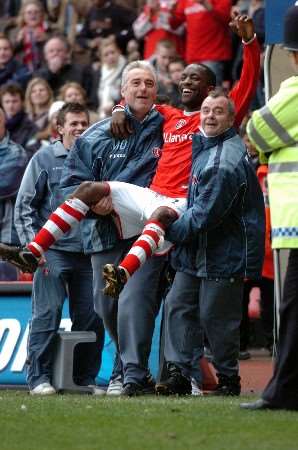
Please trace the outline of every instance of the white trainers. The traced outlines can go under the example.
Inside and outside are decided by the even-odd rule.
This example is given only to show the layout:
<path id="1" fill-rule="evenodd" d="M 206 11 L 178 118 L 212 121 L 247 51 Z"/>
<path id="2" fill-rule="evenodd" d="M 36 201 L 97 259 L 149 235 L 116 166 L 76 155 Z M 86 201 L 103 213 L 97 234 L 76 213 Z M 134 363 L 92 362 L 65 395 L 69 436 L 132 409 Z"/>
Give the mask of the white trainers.
<path id="1" fill-rule="evenodd" d="M 38 385 L 30 391 L 30 394 L 33 395 L 52 395 L 56 393 L 56 391 L 54 387 L 49 383 L 47 382 L 45 382 Z"/>
<path id="2" fill-rule="evenodd" d="M 123 384 L 121 376 L 119 376 L 114 379 L 112 379 L 110 380 L 108 388 L 106 394 L 112 396 L 120 396 L 122 392 L 123 388 Z"/>
<path id="3" fill-rule="evenodd" d="M 194 378 L 191 378 L 191 386 L 192 390 L 191 395 L 194 396 L 202 396 L 204 395 L 200 385 L 197 382 Z"/>
<path id="4" fill-rule="evenodd" d="M 107 395 L 106 394 L 106 390 L 96 385 L 88 385 L 89 388 L 92 388 L 92 395 L 101 396 Z"/>

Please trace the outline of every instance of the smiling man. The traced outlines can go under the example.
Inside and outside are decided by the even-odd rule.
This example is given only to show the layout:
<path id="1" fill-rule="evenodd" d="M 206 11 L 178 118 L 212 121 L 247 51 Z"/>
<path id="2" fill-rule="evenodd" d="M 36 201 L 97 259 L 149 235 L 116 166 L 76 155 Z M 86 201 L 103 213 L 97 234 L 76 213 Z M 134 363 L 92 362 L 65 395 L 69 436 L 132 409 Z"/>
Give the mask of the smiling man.
<path id="1" fill-rule="evenodd" d="M 61 318 L 63 303 L 67 295 L 69 299 L 71 323 L 73 331 L 94 331 L 97 336 L 96 342 L 76 349 L 74 365 L 74 381 L 79 385 L 93 385 L 93 392 L 97 394 L 103 392 L 95 389 L 95 379 L 100 367 L 104 335 L 103 324 L 94 311 L 92 279 L 93 278 L 90 257 L 83 252 L 82 231 L 79 226 L 45 253 L 45 263 L 40 266 L 34 274 L 32 296 L 32 316 L 28 341 L 28 360 L 27 380 L 31 394 L 46 395 L 54 394 L 55 390 L 51 383 L 52 379 L 52 366 L 56 343 L 57 333 Z M 64 163 L 70 149 L 76 140 L 87 128 L 89 124 L 89 117 L 87 109 L 79 104 L 70 103 L 63 106 L 58 113 L 57 126 L 61 140 L 44 147 L 33 156 L 25 172 L 16 201 L 15 216 L 15 224 L 21 243 L 25 245 L 30 242 L 35 233 L 44 223 L 53 210 L 64 200 L 59 184 Z"/>
<path id="2" fill-rule="evenodd" d="M 165 301 L 165 321 L 167 325 L 165 339 L 165 357 L 168 364 L 169 378 L 156 386 L 157 393 L 166 395 L 173 394 L 183 395 L 191 393 L 191 381 L 189 376 L 193 363 L 193 350 L 200 340 L 199 320 L 207 336 L 213 356 L 213 364 L 217 371 L 218 384 L 214 394 L 228 396 L 238 396 L 241 390 L 238 361 L 240 335 L 239 330 L 242 313 L 242 295 L 244 278 L 252 279 L 260 277 L 264 253 L 264 239 L 265 233 L 263 196 L 254 170 L 244 144 L 232 126 L 234 121 L 234 104 L 222 91 L 212 91 L 202 103 L 201 112 L 201 133 L 194 136 L 193 145 L 193 161 L 188 198 L 188 208 L 184 214 L 167 229 L 166 237 L 177 245 L 171 260 L 176 273 L 173 285 Z"/>
<path id="3" fill-rule="evenodd" d="M 90 208 L 110 192 L 118 197 L 117 201 L 113 198 L 114 208 L 122 221 L 121 232 L 128 230 L 130 237 L 141 233 L 144 223 L 140 218 L 150 218 L 141 236 L 123 260 L 123 256 L 129 248 L 126 240 L 119 241 L 117 253 L 105 252 L 93 256 L 94 267 L 98 272 L 105 263 L 115 262 L 106 265 L 104 275 L 107 281 L 106 293 L 115 297 L 121 292 L 118 312 L 108 311 L 107 303 L 100 291 L 103 286 L 96 277 L 95 285 L 98 309 L 105 318 L 110 332 L 118 339 L 124 370 L 124 395 L 136 395 L 147 391 L 146 371 L 154 326 L 154 319 L 159 308 L 157 296 L 159 278 L 164 260 L 163 258 L 149 258 L 161 242 L 166 226 L 176 219 L 185 207 L 191 163 L 192 136 L 198 130 L 200 122 L 199 112 L 202 102 L 215 85 L 215 77 L 211 70 L 202 65 L 192 64 L 185 69 L 180 86 L 185 111 L 167 105 L 156 108 L 164 115 L 165 121 L 163 129 L 164 143 L 162 152 L 156 147 L 151 150 L 156 156 L 160 156 L 154 178 L 149 189 L 144 190 L 134 186 L 121 183 L 83 183 L 73 194 L 72 206 L 78 213 L 74 212 L 76 218 L 64 228 L 67 230 L 85 217 Z M 230 94 L 236 104 L 236 113 L 235 124 L 239 125 L 248 108 L 251 99 L 254 94 L 259 74 L 259 49 L 254 34 L 252 21 L 244 15 L 234 20 L 239 34 L 246 42 L 244 50 L 244 62 L 241 78 Z M 149 186 L 136 180 L 131 174 L 141 173 L 137 166 L 141 161 L 143 173 L 150 181 L 153 172 L 152 168 L 136 155 L 135 161 L 130 161 L 127 169 L 116 177 L 114 171 L 106 170 L 95 174 L 102 164 L 95 155 L 99 152 L 98 141 L 89 148 L 88 154 L 92 153 L 92 158 L 84 164 L 84 175 L 69 177 L 68 184 L 74 185 L 83 180 L 114 180 Z M 156 90 L 156 78 L 149 77 L 143 73 L 131 71 L 127 85 L 123 84 L 122 93 L 126 102 L 135 115 L 141 106 L 144 114 L 148 105 L 153 103 Z M 65 232 L 57 228 L 51 236 L 39 233 L 26 249 L 17 250 L 0 247 L 1 255 L 11 261 L 21 258 L 25 265 L 32 253 L 37 257 L 34 266 L 43 252 Z M 144 155 L 146 140 L 138 140 L 139 131 L 145 123 L 144 118 L 152 116 L 152 110 L 148 116 L 139 117 L 143 125 L 137 127 L 133 126 L 134 134 L 126 133 L 128 139 L 116 140 L 121 147 L 119 151 L 125 159 L 126 152 L 124 143 L 130 146 L 132 142 L 138 143 L 140 152 Z M 77 153 L 82 154 L 81 138 L 77 142 Z M 97 161 L 98 169 L 93 164 L 92 169 L 86 170 L 92 160 Z M 150 283 L 150 293 L 143 288 Z M 115 331 L 118 319 L 119 338 Z M 127 329 L 128 320 L 131 325 L 131 334 Z M 111 246 L 109 236 L 104 240 Z M 108 165 L 118 164 L 109 160 Z M 92 127 L 88 137 L 92 139 Z M 117 159 L 120 166 L 120 153 Z M 104 140 L 110 140 L 110 136 Z"/>

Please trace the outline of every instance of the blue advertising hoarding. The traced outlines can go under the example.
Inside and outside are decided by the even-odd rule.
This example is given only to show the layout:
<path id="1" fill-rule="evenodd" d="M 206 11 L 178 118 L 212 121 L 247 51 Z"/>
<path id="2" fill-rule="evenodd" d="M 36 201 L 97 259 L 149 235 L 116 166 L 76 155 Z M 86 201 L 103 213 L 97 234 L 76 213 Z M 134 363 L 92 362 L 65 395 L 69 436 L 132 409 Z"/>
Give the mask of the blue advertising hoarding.
<path id="1" fill-rule="evenodd" d="M 30 293 L 21 295 L 17 294 L 5 294 L 0 292 L 0 385 L 22 385 L 26 384 L 26 350 L 29 327 L 29 322 L 31 314 L 31 304 Z M 115 348 L 110 338 L 106 333 L 105 343 L 102 357 L 102 366 L 97 378 L 97 383 L 101 385 L 107 384 L 112 370 Z M 156 376 L 158 369 L 159 331 L 160 325 L 160 315 L 156 321 L 156 327 L 153 339 L 152 349 L 149 363 L 152 374 Z M 66 299 L 64 306 L 60 328 L 66 331 L 70 331 L 71 323 L 68 313 L 68 303 Z"/>
<path id="2" fill-rule="evenodd" d="M 279 44 L 282 42 L 283 32 L 283 19 L 286 11 L 290 6 L 295 4 L 295 0 L 265 0 L 265 26 L 266 40 L 266 44 Z"/>

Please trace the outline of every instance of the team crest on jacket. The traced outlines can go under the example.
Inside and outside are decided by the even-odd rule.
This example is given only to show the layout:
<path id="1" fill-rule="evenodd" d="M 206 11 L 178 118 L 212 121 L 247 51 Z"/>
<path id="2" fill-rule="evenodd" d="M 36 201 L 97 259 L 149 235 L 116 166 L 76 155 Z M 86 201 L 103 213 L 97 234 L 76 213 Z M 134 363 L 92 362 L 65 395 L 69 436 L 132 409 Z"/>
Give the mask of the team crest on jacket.
<path id="1" fill-rule="evenodd" d="M 162 152 L 161 148 L 157 147 L 154 147 L 152 150 L 153 157 L 154 155 L 156 158 L 160 158 Z"/>
<path id="2" fill-rule="evenodd" d="M 198 177 L 195 175 L 193 175 L 192 178 L 191 183 L 192 181 L 192 185 L 197 185 L 198 183 Z"/>
<path id="3" fill-rule="evenodd" d="M 175 127 L 177 129 L 179 129 L 183 127 L 187 123 L 185 119 L 180 119 L 177 123 Z"/>

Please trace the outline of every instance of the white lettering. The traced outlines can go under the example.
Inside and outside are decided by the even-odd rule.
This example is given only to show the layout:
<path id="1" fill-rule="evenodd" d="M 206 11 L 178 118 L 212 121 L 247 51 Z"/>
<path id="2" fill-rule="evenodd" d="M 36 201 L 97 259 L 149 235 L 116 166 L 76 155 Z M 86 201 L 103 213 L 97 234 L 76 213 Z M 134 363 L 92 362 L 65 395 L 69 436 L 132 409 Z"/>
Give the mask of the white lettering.
<path id="1" fill-rule="evenodd" d="M 181 143 L 187 141 L 192 141 L 193 133 L 181 134 L 165 133 L 163 134 L 164 142 L 167 143 Z"/>
<path id="2" fill-rule="evenodd" d="M 0 319 L 0 343 L 6 334 L 6 338 L 3 345 L 2 344 L 2 349 L 0 355 L 0 371 L 3 371 L 7 365 L 8 365 L 19 337 L 21 331 L 21 327 L 19 321 L 15 319 Z"/>
<path id="3" fill-rule="evenodd" d="M 21 334 L 21 325 L 17 319 L 0 319 L 0 342 L 2 345 L 2 339 L 5 339 L 0 354 L 0 371 L 3 371 L 8 365 L 12 359 L 11 372 L 23 372 L 27 355 L 27 343 L 29 332 L 29 325 L 28 323 L 19 345 L 17 347 L 18 340 Z M 71 331 L 72 322 L 68 317 L 61 320 L 60 329 L 67 331 Z M 16 356 L 13 355 L 16 350 Z"/>
<path id="4" fill-rule="evenodd" d="M 126 156 L 126 154 L 110 154 L 110 159 L 125 158 Z"/>

